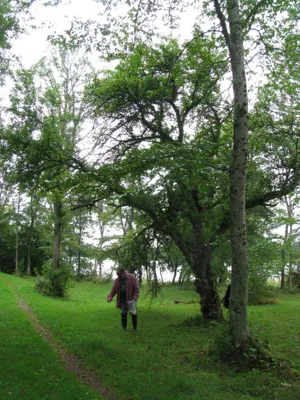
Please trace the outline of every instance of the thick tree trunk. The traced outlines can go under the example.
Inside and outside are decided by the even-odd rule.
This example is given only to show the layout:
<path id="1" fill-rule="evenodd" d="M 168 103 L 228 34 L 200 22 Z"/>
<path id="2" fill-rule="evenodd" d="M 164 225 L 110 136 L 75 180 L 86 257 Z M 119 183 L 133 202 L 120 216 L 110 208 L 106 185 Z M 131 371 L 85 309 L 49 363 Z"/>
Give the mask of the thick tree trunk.
<path id="1" fill-rule="evenodd" d="M 62 204 L 60 200 L 56 199 L 54 201 L 54 215 L 55 219 L 54 226 L 54 238 L 53 259 L 53 268 L 57 270 L 60 266 L 61 249 L 62 229 L 62 216 L 63 218 L 62 209 Z"/>
<path id="2" fill-rule="evenodd" d="M 206 246 L 201 249 L 201 252 L 197 251 L 197 253 L 193 255 L 194 262 L 193 263 L 192 268 L 196 278 L 196 290 L 200 297 L 200 303 L 202 315 L 205 320 L 222 320 L 223 317 L 220 300 L 216 287 L 211 267 L 211 258 L 212 252 L 210 246 Z"/>
<path id="3" fill-rule="evenodd" d="M 200 307 L 204 320 L 222 320 L 223 316 L 220 299 L 216 287 L 211 266 L 212 251 L 213 251 L 212 247 L 204 243 L 202 231 L 202 224 L 195 222 L 193 228 L 193 232 L 192 239 L 181 237 L 174 235 L 174 230 L 172 236 L 177 245 L 182 252 L 191 267 L 196 279 L 196 291 L 200 296 Z"/>

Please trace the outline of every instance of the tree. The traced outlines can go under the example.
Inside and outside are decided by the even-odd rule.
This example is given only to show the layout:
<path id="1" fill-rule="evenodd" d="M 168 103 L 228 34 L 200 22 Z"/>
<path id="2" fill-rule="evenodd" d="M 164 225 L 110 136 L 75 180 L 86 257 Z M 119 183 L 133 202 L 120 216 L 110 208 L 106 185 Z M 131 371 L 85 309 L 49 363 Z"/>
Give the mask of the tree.
<path id="1" fill-rule="evenodd" d="M 200 201 L 198 189 L 203 196 L 208 186 L 206 174 L 214 168 L 213 157 L 217 152 L 213 148 L 219 137 L 220 120 L 208 116 L 214 102 L 217 103 L 219 77 L 223 74 L 225 62 L 221 61 L 213 43 L 199 37 L 181 48 L 176 41 L 172 41 L 155 49 L 138 46 L 129 58 L 122 60 L 115 72 L 110 72 L 102 79 L 95 79 L 94 84 L 88 88 L 88 95 L 94 108 L 94 113 L 104 119 L 107 133 L 103 129 L 99 141 L 103 147 L 113 141 L 112 152 L 119 159 L 128 152 L 127 160 L 120 164 L 120 177 L 131 174 L 133 182 L 127 181 L 128 188 L 118 184 L 112 185 L 111 189 L 120 196 L 121 204 L 136 208 L 146 213 L 151 220 L 154 229 L 171 237 L 184 254 L 191 266 L 197 279 L 197 290 L 201 295 L 201 309 L 206 319 L 222 319 L 220 304 L 210 266 L 211 248 L 209 244 L 213 234 L 205 239 L 204 226 L 206 222 L 204 207 Z M 185 132 L 186 126 L 201 122 L 201 117 L 210 126 L 216 123 L 216 129 L 203 130 L 203 135 L 207 135 L 207 155 L 204 143 L 201 155 L 197 155 L 188 144 L 191 140 Z M 196 164 L 193 160 L 193 156 L 208 163 L 206 172 L 200 168 L 202 174 L 206 176 L 201 186 L 201 179 L 194 180 Z M 156 182 L 157 194 L 151 195 L 151 180 L 157 172 L 162 177 Z M 152 144 L 149 150 L 137 150 L 142 142 Z M 196 141 L 201 149 L 200 134 Z M 186 220 L 185 233 L 183 228 L 182 219 Z M 129 168 L 134 161 L 134 169 Z M 168 164 L 167 157 L 171 160 Z"/>
<path id="2" fill-rule="evenodd" d="M 57 52 L 53 52 L 50 67 L 45 59 L 30 70 L 18 71 L 14 90 L 11 96 L 11 106 L 12 124 L 6 128 L 6 152 L 17 155 L 17 179 L 22 180 L 29 186 L 34 182 L 38 185 L 41 195 L 47 198 L 52 206 L 53 216 L 53 269 L 59 268 L 61 261 L 61 250 L 63 230 L 70 216 L 71 204 L 67 202 L 68 190 L 62 186 L 71 171 L 61 162 L 65 157 L 72 158 L 76 153 L 86 109 L 82 94 L 83 84 L 88 81 L 89 64 L 86 60 L 78 59 L 77 55 L 60 48 Z"/>
<path id="3" fill-rule="evenodd" d="M 243 35 L 243 31 L 241 21 L 239 4 L 238 0 L 230 0 L 226 1 L 227 20 L 229 24 L 229 30 L 228 30 L 224 13 L 218 0 L 214 0 L 214 6 L 221 25 L 222 31 L 229 53 L 231 65 L 234 97 L 234 115 L 233 156 L 230 171 L 230 208 L 231 230 L 232 258 L 232 274 L 230 304 L 230 328 L 235 348 L 241 348 L 244 352 L 244 347 L 247 343 L 249 339 L 248 320 L 247 316 L 248 292 L 247 286 L 248 282 L 248 258 L 246 224 L 246 204 L 245 200 L 247 152 L 248 146 L 248 95 L 245 69 Z"/>

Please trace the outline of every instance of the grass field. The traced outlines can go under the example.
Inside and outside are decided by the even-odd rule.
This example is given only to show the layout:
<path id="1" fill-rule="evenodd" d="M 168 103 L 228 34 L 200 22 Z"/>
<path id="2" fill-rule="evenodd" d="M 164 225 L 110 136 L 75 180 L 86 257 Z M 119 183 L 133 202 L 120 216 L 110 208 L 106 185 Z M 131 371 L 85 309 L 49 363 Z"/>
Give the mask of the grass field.
<path id="1" fill-rule="evenodd" d="M 192 323 L 194 317 L 199 314 L 199 304 L 174 304 L 174 300 L 188 300 L 197 299 L 193 290 L 174 287 L 164 287 L 162 295 L 149 306 L 149 297 L 145 296 L 146 290 L 142 290 L 138 306 L 139 331 L 133 332 L 129 321 L 129 329 L 125 332 L 120 330 L 120 316 L 114 302 L 108 305 L 105 299 L 112 285 L 98 285 L 88 282 L 76 283 L 67 301 L 40 296 L 34 289 L 34 279 L 0 274 L 1 317 L 0 378 L 0 399 L 32 399 L 98 399 L 102 398 L 64 371 L 55 354 L 33 329 L 26 315 L 18 308 L 16 300 L 10 289 L 9 284 L 32 309 L 39 319 L 67 349 L 81 359 L 87 367 L 96 372 L 105 384 L 122 400 L 200 400 L 248 400 L 252 399 L 273 400 L 300 400 L 300 382 L 286 380 L 270 373 L 256 370 L 240 373 L 227 368 L 211 354 L 216 342 L 222 335 L 225 325 L 213 324 L 198 326 Z M 300 295 L 284 295 L 276 305 L 249 307 L 249 319 L 252 332 L 262 340 L 268 341 L 274 354 L 288 359 L 293 369 L 300 371 Z"/>

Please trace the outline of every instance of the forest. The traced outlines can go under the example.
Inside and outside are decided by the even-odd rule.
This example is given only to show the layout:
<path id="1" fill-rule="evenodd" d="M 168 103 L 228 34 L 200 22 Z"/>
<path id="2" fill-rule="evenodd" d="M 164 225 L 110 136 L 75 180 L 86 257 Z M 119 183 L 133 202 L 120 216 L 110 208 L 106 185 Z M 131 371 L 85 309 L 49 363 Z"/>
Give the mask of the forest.
<path id="1" fill-rule="evenodd" d="M 0 279 L 3 301 L 3 329 L 9 333 L 13 328 L 5 318 L 6 312 L 15 315 L 16 331 L 25 330 L 25 316 L 19 317 L 16 300 L 35 328 L 46 326 L 53 338 L 46 337 L 46 343 L 58 342 L 81 361 L 78 368 L 88 368 L 90 372 L 70 373 L 77 376 L 90 375 L 93 382 L 83 382 L 95 392 L 86 397 L 85 388 L 64 378 L 65 393 L 56 380 L 44 393 L 26 388 L 8 395 L 9 389 L 0 394 L 0 398 L 57 399 L 200 399 L 202 386 L 207 399 L 299 399 L 300 348 L 299 327 L 300 274 L 299 207 L 300 160 L 300 103 L 299 2 L 295 0 L 109 0 L 82 2 L 62 0 L 16 1 L 0 0 L 0 222 Z M 103 301 L 111 289 L 117 268 L 123 268 L 135 277 L 140 287 L 138 336 L 130 339 L 125 354 L 113 353 L 121 345 L 115 313 Z M 37 62 L 24 63 L 18 51 L 18 39 L 27 44 L 22 54 L 39 52 L 36 42 L 30 41 L 32 33 L 47 30 L 40 18 L 48 14 L 56 17 L 65 12 L 65 26 L 49 25 L 43 51 Z M 138 366 L 118 381 L 113 378 L 113 359 L 120 357 L 120 375 L 126 368 L 126 358 L 136 350 L 134 361 Z M 224 363 L 235 383 L 225 383 L 224 398 L 217 379 Z M 150 369 L 164 369 L 164 358 L 170 361 L 161 381 Z M 228 309 L 221 303 L 229 283 L 231 288 Z M 189 372 L 183 378 L 176 369 L 182 362 Z M 212 380 L 215 388 L 210 394 L 204 370 Z M 158 378 L 158 387 L 146 394 L 149 386 Z M 6 381 L 16 382 L 8 367 Z M 100 332 L 101 342 L 90 333 L 94 329 Z M 172 386 L 171 374 L 177 375 L 178 385 Z M 253 375 L 259 382 L 251 394 Z M 141 362 L 145 352 L 149 370 Z M 148 373 L 145 388 L 138 386 Z M 278 323 L 278 333 L 273 336 L 272 327 Z M 99 367 L 93 353 L 98 355 L 103 365 Z M 238 372 L 249 373 L 244 382 Z M 84 14 L 84 7 L 97 11 Z M 197 363 L 199 357 L 204 359 L 202 368 Z M 97 375 L 103 383 L 97 386 Z M 201 376 L 192 378 L 196 370 Z M 286 377 L 281 383 L 278 374 Z"/>

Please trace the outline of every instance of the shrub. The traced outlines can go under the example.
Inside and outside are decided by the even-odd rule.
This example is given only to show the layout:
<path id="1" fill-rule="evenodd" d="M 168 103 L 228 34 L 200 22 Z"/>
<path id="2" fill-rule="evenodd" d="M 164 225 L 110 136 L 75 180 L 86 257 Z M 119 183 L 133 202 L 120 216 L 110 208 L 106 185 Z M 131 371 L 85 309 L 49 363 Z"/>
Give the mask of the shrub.
<path id="1" fill-rule="evenodd" d="M 276 304 L 278 302 L 276 300 L 279 294 L 279 288 L 272 286 L 271 286 L 264 282 L 260 282 L 257 280 L 254 281 L 250 279 L 249 281 L 248 302 L 249 306 L 250 305 Z"/>
<path id="2" fill-rule="evenodd" d="M 47 264 L 43 266 L 43 275 L 37 278 L 35 287 L 41 294 L 49 296 L 58 297 L 67 297 L 68 291 L 71 286 L 72 272 L 72 268 L 69 266 L 63 266 L 58 269 L 53 269 L 51 265 Z"/>
<path id="3" fill-rule="evenodd" d="M 45 278 L 42 276 L 38 276 L 35 283 L 35 287 L 37 291 L 43 295 L 51 295 L 51 285 L 50 280 Z"/>

